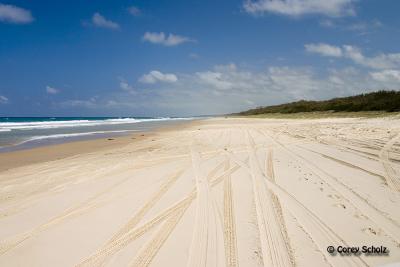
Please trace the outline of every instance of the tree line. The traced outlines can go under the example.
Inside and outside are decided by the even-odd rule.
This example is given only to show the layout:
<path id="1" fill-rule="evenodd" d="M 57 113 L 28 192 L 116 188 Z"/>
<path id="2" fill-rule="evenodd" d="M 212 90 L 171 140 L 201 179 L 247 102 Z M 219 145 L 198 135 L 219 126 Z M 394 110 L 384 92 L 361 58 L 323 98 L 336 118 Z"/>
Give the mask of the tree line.
<path id="1" fill-rule="evenodd" d="M 309 112 L 329 111 L 336 112 L 349 112 L 372 111 L 380 111 L 393 112 L 400 111 L 400 91 L 388 91 L 382 90 L 380 91 L 352 96 L 347 97 L 335 98 L 329 100 L 319 101 L 308 101 L 304 100 L 283 104 L 271 106 L 259 107 L 235 114 L 236 115 L 255 115 L 271 113 L 282 113 L 286 114 L 290 113 Z"/>

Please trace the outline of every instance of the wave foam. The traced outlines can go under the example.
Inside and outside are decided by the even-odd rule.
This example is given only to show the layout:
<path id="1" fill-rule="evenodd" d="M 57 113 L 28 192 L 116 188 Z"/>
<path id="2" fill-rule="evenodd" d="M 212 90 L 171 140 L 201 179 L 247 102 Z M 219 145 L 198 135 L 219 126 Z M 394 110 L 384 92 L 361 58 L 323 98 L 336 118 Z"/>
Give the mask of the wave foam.
<path id="1" fill-rule="evenodd" d="M 50 121 L 28 122 L 0 122 L 0 132 L 4 131 L 19 130 L 45 129 L 62 128 L 73 127 L 96 126 L 103 125 L 126 124 L 136 123 L 143 122 L 152 122 L 174 120 L 190 120 L 194 118 L 158 118 L 146 119 L 124 118 L 120 118 L 118 119 L 92 120 L 82 120 L 60 121 Z"/>

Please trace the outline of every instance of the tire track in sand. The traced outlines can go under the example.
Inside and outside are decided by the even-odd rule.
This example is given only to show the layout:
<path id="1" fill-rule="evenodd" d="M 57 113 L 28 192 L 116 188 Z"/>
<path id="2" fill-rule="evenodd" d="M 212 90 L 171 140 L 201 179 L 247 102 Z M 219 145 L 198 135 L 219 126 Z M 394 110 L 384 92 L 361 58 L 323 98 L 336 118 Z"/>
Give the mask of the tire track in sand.
<path id="1" fill-rule="evenodd" d="M 283 215 L 282 207 L 280 202 L 276 195 L 272 192 L 272 203 L 276 211 L 278 217 L 278 221 L 280 222 L 283 237 L 287 247 L 289 256 L 291 260 L 292 265 L 295 266 L 295 261 L 288 233 L 287 234 L 286 224 Z M 272 181 L 270 182 L 276 183 L 275 176 L 275 174 L 273 162 L 273 150 L 272 148 L 267 151 L 266 162 L 266 171 L 267 177 Z"/>
<path id="2" fill-rule="evenodd" d="M 207 179 L 201 175 L 200 168 L 200 155 L 192 149 L 191 153 L 192 159 L 192 163 L 195 177 L 197 197 L 196 202 L 196 208 L 195 223 L 187 266 L 193 267 L 202 266 L 206 266 L 207 264 L 208 241 L 209 235 L 209 213 L 211 204 L 210 201 L 210 192 Z"/>
<path id="3" fill-rule="evenodd" d="M 107 243 L 108 244 L 113 242 L 128 232 L 136 226 L 142 219 L 155 205 L 170 188 L 175 184 L 178 179 L 184 172 L 184 170 L 181 170 L 172 175 L 161 187 L 146 203 L 121 229 L 116 233 L 115 233 Z"/>
<path id="4" fill-rule="evenodd" d="M 392 167 L 389 158 L 389 151 L 393 146 L 400 138 L 400 133 L 386 143 L 380 152 L 379 155 L 380 160 L 384 168 L 385 172 L 385 178 L 389 187 L 393 189 L 393 190 L 400 191 L 400 175 L 396 173 L 395 169 Z"/>
<path id="5" fill-rule="evenodd" d="M 168 238 L 177 225 L 187 209 L 190 205 L 185 205 L 170 216 L 163 225 L 159 231 L 148 244 L 144 246 L 139 254 L 134 260 L 130 266 L 135 267 L 142 267 L 149 266 L 151 262 L 157 253 Z"/>
<path id="6" fill-rule="evenodd" d="M 353 169 L 361 171 L 378 178 L 387 185 L 387 182 L 384 176 L 370 170 L 369 171 L 367 167 L 362 167 L 349 162 L 326 154 L 321 152 L 318 152 L 312 149 L 307 148 L 302 146 L 297 145 L 295 145 L 301 149 L 303 149 L 319 155 L 330 160 L 340 164 L 347 167 L 353 168 Z"/>
<path id="7" fill-rule="evenodd" d="M 178 179 L 184 172 L 185 167 L 183 169 L 171 175 L 167 180 L 153 196 L 147 201 L 145 205 L 140 208 L 138 212 L 135 213 L 133 217 L 129 219 L 129 220 L 124 226 L 120 228 L 118 232 L 114 234 L 106 244 L 98 251 L 94 255 L 98 254 L 103 249 L 114 246 L 114 244 L 118 243 L 119 239 L 131 231 L 155 205 L 170 188 L 175 184 Z M 97 263 L 103 263 L 107 258 L 107 257 L 96 258 Z"/>
<path id="8" fill-rule="evenodd" d="M 66 220 L 79 216 L 85 213 L 102 205 L 103 204 L 94 202 L 99 198 L 107 193 L 111 192 L 112 190 L 128 181 L 132 177 L 127 177 L 115 183 L 103 190 L 97 193 L 86 200 L 75 206 L 68 209 L 59 215 L 51 219 L 47 222 L 32 229 L 22 234 L 17 235 L 6 240 L 0 243 L 0 255 L 4 254 L 10 250 L 13 249 L 27 240 L 52 227 L 62 223 Z"/>
<path id="9" fill-rule="evenodd" d="M 109 258 L 113 255 L 144 234 L 152 229 L 167 218 L 182 208 L 189 207 L 192 202 L 196 197 L 196 191 L 194 188 L 188 195 L 181 200 L 169 207 L 152 219 L 146 222 L 141 226 L 130 230 L 117 239 L 105 245 L 80 263 L 75 266 L 88 266 L 86 267 L 94 266 L 98 266 L 105 262 Z M 237 165 L 224 172 L 220 175 L 211 180 L 212 187 L 216 186 L 223 180 L 225 176 L 234 172 L 238 169 Z M 216 173 L 215 168 L 211 173 Z"/>
<path id="10" fill-rule="evenodd" d="M 280 217 L 273 204 L 272 192 L 267 189 L 263 183 L 264 177 L 258 162 L 255 150 L 255 144 L 249 132 L 246 130 L 246 139 L 248 147 L 250 170 L 251 170 L 250 174 L 252 179 L 254 200 L 256 207 L 257 219 L 260 236 L 261 247 L 263 258 L 264 266 L 273 266 L 282 267 L 293 266 L 292 258 L 289 253 L 291 251 L 287 244 L 281 226 Z"/>
<path id="11" fill-rule="evenodd" d="M 224 181 L 224 239 L 225 251 L 226 265 L 231 267 L 238 266 L 237 251 L 237 243 L 235 222 L 234 211 L 234 205 L 233 201 L 232 192 L 231 176 L 232 175 L 228 174 Z M 225 170 L 229 170 L 229 162 L 228 160 L 225 166 Z"/>
<path id="12" fill-rule="evenodd" d="M 274 193 L 296 219 L 307 231 L 307 233 L 312 239 L 322 254 L 326 255 L 326 250 L 327 246 L 337 246 L 341 245 L 348 246 L 345 241 L 338 236 L 312 212 L 284 189 L 267 177 L 262 174 L 263 178 L 262 180 L 263 184 L 260 186 L 265 186 Z M 325 257 L 332 266 L 347 266 L 351 267 L 368 266 L 361 257 L 333 257 L 329 255 Z M 231 159 L 245 170 L 251 175 L 258 171 L 253 169 L 254 165 L 250 163 L 250 166 L 238 159 L 233 154 Z M 264 260 L 264 265 L 268 266 L 265 262 Z"/>
<path id="13" fill-rule="evenodd" d="M 156 255 L 177 225 L 187 209 L 190 206 L 188 205 L 179 210 L 178 210 L 176 214 L 171 215 L 163 225 L 162 227 L 149 243 L 142 248 L 140 253 L 135 258 L 131 265 L 132 266 L 148 266 Z M 218 165 L 209 173 L 208 178 L 212 178 L 219 170 L 222 166 L 227 165 L 223 163 Z M 227 169 L 224 170 L 227 171 Z"/>
<path id="14" fill-rule="evenodd" d="M 393 238 L 396 243 L 400 244 L 400 227 L 397 222 L 392 219 L 388 217 L 359 194 L 351 188 L 341 181 L 337 177 L 330 174 L 304 157 L 291 150 L 277 140 L 270 136 L 265 133 L 264 134 L 277 144 L 293 158 L 299 162 L 311 171 L 316 175 L 323 181 L 336 191 L 340 193 L 345 200 L 350 203 L 355 207 L 363 214 L 369 218 L 377 225 L 379 225 L 387 234 Z"/>
<path id="15" fill-rule="evenodd" d="M 75 266 L 100 266 L 110 257 L 123 248 L 136 239 L 140 237 L 166 219 L 175 214 L 182 209 L 186 209 L 192 202 L 195 198 L 197 193 L 193 192 L 186 197 L 172 206 L 163 211 L 163 212 L 141 226 L 134 229 L 128 232 L 118 239 L 108 244 L 77 265 Z"/>

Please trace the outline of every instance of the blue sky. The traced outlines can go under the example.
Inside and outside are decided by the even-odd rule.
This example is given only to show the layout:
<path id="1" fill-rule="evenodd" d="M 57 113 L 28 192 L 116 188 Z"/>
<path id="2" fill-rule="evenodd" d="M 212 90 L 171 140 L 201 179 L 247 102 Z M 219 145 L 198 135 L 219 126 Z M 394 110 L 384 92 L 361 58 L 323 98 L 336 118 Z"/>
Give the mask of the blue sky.
<path id="1" fill-rule="evenodd" d="M 302 99 L 323 99 L 383 89 L 400 90 L 400 2 L 396 0 L 250 0 L 190 1 L 186 0 L 158 1 L 88 1 L 0 1 L 0 116 L 181 116 L 228 113 L 263 105 L 267 105 Z"/>

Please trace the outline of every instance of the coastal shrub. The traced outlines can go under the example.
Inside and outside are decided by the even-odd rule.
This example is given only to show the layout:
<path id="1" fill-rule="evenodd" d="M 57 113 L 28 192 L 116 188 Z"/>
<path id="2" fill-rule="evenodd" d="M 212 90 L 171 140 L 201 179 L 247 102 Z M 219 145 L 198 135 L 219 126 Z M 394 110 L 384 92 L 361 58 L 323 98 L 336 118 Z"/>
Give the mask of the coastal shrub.
<path id="1" fill-rule="evenodd" d="M 393 112 L 400 111 L 400 91 L 387 91 L 383 90 L 375 92 L 357 95 L 348 97 L 334 98 L 329 100 L 317 101 L 308 101 L 304 100 L 283 104 L 263 107 L 259 107 L 235 114 L 236 115 L 255 115 L 271 113 L 284 113 L 282 114 L 305 112 L 330 111 L 335 112 L 349 112 L 372 111 L 380 111 Z"/>

